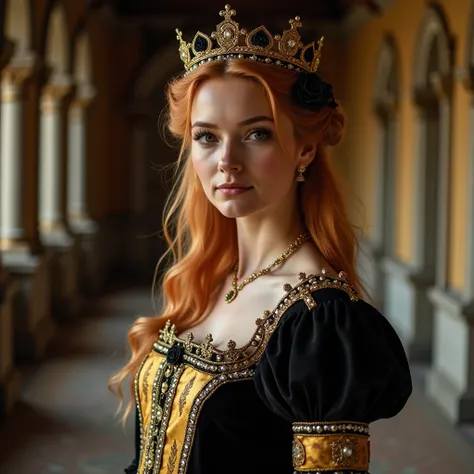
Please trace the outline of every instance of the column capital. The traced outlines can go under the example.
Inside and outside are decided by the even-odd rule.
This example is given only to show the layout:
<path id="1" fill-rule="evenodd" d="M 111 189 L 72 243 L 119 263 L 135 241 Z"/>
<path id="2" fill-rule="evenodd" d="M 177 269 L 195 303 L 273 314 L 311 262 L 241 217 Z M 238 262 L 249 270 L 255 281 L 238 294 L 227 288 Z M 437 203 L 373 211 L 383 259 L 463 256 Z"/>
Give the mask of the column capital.
<path id="1" fill-rule="evenodd" d="M 72 98 L 70 107 L 73 109 L 86 109 L 92 102 L 96 95 L 96 88 L 91 84 L 79 84 L 76 89 L 76 94 Z"/>
<path id="2" fill-rule="evenodd" d="M 1 72 L 1 82 L 2 84 L 1 99 L 4 102 L 14 101 L 20 98 L 26 81 L 30 79 L 36 71 L 37 65 L 37 56 L 31 52 L 23 52 L 19 55 L 13 56 Z"/>
<path id="3" fill-rule="evenodd" d="M 66 85 L 68 84 L 58 84 L 50 83 L 43 87 L 42 92 L 42 99 L 45 100 L 57 102 L 62 100 L 71 92 L 73 87 L 72 84 Z"/>
<path id="4" fill-rule="evenodd" d="M 53 102 L 58 102 L 62 100 L 69 94 L 73 92 L 74 84 L 73 80 L 69 75 L 65 74 L 57 74 L 50 77 L 48 82 L 42 87 L 42 100 L 52 101 Z"/>

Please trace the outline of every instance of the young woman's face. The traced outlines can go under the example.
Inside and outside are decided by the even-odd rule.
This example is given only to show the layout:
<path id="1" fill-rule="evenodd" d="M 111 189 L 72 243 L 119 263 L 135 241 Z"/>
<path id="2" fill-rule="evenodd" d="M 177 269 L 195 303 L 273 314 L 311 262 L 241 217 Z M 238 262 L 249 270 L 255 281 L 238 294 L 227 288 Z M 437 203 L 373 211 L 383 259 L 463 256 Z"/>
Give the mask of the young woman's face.
<path id="1" fill-rule="evenodd" d="M 192 135 L 191 158 L 205 193 L 212 204 L 225 216 L 231 218 L 245 217 L 272 208 L 277 209 L 287 199 L 294 197 L 295 187 L 295 169 L 300 162 L 292 124 L 287 116 L 282 114 L 278 115 L 280 140 L 276 136 L 275 124 L 270 104 L 261 85 L 251 80 L 228 75 L 206 81 L 198 89 L 193 103 L 191 117 Z M 286 145 L 284 150 L 280 141 Z M 237 186 L 232 188 L 222 186 Z"/>

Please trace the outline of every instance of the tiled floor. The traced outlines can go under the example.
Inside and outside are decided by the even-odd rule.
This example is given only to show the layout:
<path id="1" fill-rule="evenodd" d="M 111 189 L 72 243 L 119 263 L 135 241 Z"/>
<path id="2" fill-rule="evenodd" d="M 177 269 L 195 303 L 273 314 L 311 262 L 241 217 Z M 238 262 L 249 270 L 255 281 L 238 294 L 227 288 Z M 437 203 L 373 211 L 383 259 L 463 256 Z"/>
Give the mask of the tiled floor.
<path id="1" fill-rule="evenodd" d="M 25 372 L 22 398 L 14 413 L 0 428 L 0 474 L 120 474 L 131 459 L 133 451 L 131 422 L 124 431 L 112 415 L 117 407 L 116 400 L 106 389 L 106 380 L 123 361 L 126 353 L 125 336 L 127 328 L 138 314 L 150 314 L 151 301 L 147 290 L 129 290 L 114 294 L 100 300 L 88 316 L 62 329 L 60 338 L 47 359 L 40 365 Z M 474 452 L 417 389 L 404 411 L 394 419 L 377 422 L 372 427 L 372 474 L 474 474 Z"/>

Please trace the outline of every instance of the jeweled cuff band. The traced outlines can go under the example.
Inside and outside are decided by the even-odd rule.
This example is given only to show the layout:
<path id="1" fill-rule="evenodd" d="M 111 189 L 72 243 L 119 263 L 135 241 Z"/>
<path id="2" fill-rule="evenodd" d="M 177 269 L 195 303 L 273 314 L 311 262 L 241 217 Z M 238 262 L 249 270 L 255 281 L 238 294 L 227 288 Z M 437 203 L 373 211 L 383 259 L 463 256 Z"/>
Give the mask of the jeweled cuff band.
<path id="1" fill-rule="evenodd" d="M 333 422 L 329 423 L 293 423 L 293 429 L 294 435 L 292 453 L 294 470 L 297 472 L 355 474 L 367 473 L 369 468 L 370 456 L 369 428 L 367 424 L 348 422 Z"/>

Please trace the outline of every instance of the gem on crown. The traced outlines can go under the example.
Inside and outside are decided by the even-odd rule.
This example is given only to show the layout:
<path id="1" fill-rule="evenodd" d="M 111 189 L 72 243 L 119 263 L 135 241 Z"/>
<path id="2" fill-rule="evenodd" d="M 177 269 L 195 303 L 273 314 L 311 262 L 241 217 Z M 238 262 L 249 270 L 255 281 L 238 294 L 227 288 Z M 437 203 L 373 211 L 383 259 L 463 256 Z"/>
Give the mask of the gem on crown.
<path id="1" fill-rule="evenodd" d="M 290 28 L 283 31 L 281 35 L 272 35 L 265 26 L 261 25 L 249 32 L 245 29 L 241 29 L 238 23 L 231 18 L 237 13 L 230 5 L 226 5 L 224 10 L 219 11 L 220 16 L 225 17 L 223 21 L 216 26 L 216 30 L 209 36 L 199 31 L 195 35 L 192 43 L 186 43 L 180 30 L 176 29 L 177 37 L 179 44 L 179 55 L 184 64 L 186 72 L 192 71 L 200 65 L 208 61 L 223 60 L 231 58 L 242 59 L 249 59 L 285 67 L 296 72 L 316 72 L 319 66 L 324 37 L 318 41 L 305 45 L 301 42 L 301 37 L 298 31 L 302 26 L 299 15 L 289 20 Z"/>

